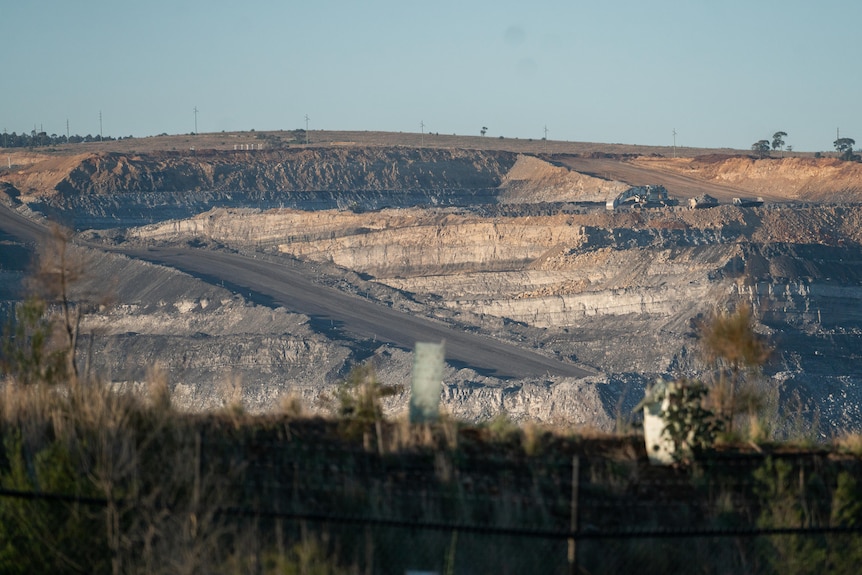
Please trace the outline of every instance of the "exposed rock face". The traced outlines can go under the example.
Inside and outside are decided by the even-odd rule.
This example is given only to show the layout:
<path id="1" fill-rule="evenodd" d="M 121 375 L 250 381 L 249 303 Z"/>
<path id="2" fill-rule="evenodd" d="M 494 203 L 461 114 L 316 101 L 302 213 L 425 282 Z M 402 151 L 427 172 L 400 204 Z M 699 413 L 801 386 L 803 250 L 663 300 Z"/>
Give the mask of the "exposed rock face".
<path id="1" fill-rule="evenodd" d="M 634 163 L 654 169 L 666 170 L 703 180 L 724 183 L 746 191 L 753 195 L 771 195 L 797 200 L 841 202 L 846 201 L 858 201 L 862 192 L 862 164 L 843 161 L 833 158 L 808 158 L 796 157 L 757 159 L 750 157 L 732 157 L 712 155 L 693 158 L 666 158 L 646 157 L 638 158 Z"/>
<path id="2" fill-rule="evenodd" d="M 104 293 L 117 303 L 97 308 L 86 314 L 80 329 L 86 340 L 81 346 L 81 365 L 91 364 L 89 370 L 115 381 L 137 385 L 148 380 L 151 369 L 163 367 L 176 388 L 176 401 L 179 406 L 194 409 L 217 407 L 233 401 L 235 393 L 240 393 L 247 408 L 254 410 L 272 408 L 284 397 L 295 393 L 310 400 L 348 371 L 353 353 L 350 349 L 317 333 L 310 327 L 306 316 L 254 304 L 242 296 L 167 268 L 93 250 L 88 250 L 87 281 L 100 285 L 85 289 L 89 293 Z"/>
<path id="3" fill-rule="evenodd" d="M 50 160 L 49 178 L 41 171 L 38 163 L 10 178 L 33 208 L 78 229 L 140 225 L 172 218 L 188 217 L 216 206 L 231 207 L 289 207 L 310 210 L 338 208 L 371 209 L 420 205 L 468 205 L 497 202 L 498 187 L 516 159 L 516 155 L 504 152 L 392 148 L 296 149 L 274 151 L 199 153 L 196 157 L 168 153 L 142 157 L 117 154 L 94 154 L 56 165 L 57 160 Z"/>
<path id="4" fill-rule="evenodd" d="M 456 150 L 393 148 L 296 148 L 276 151 L 212 152 L 201 151 L 193 155 L 166 152 L 158 155 L 134 156 L 112 153 L 76 157 L 77 163 L 52 189 L 58 194 L 67 197 L 87 194 L 210 191 L 253 191 L 276 190 L 282 191 L 443 189 L 486 188 L 496 187 L 515 161 L 514 154 L 503 152 L 476 152 Z M 31 191 L 45 193 L 44 185 Z"/>
<path id="5" fill-rule="evenodd" d="M 779 352 L 765 371 L 767 383 L 779 389 L 782 402 L 795 401 L 812 421 L 816 412 L 825 433 L 862 428 L 862 356 L 862 208 L 856 205 L 734 207 L 727 204 L 701 210 L 670 208 L 607 212 L 603 202 L 628 188 L 624 183 L 582 173 L 534 157 L 494 152 L 384 148 L 323 149 L 136 157 L 107 154 L 57 162 L 41 173 L 37 163 L 8 179 L 24 203 L 87 230 L 82 237 L 145 245 L 153 243 L 229 248 L 304 261 L 326 282 L 411 311 L 579 362 L 603 372 L 599 378 L 504 381 L 449 367 L 445 374 L 444 404 L 451 413 L 464 418 L 486 418 L 504 412 L 515 418 L 587 423 L 606 430 L 637 401 L 642 386 L 654 376 L 703 375 L 693 323 L 713 310 L 749 302 L 760 319 L 758 329 L 772 337 Z M 300 394 L 309 405 L 323 407 L 323 398 L 357 360 L 372 359 L 386 383 L 409 382 L 410 354 L 369 341 L 335 340 L 304 316 L 255 304 L 243 296 L 164 269 L 106 255 L 97 274 L 118 279 L 118 305 L 90 317 L 85 325 L 94 333 L 95 365 L 119 382 L 141 382 L 152 363 L 167 364 L 183 404 L 196 409 L 216 405 L 239 386 L 250 409 L 268 409 L 284 395 Z M 737 188 L 774 195 L 787 185 L 786 198 L 799 199 L 841 192 L 843 199 L 854 197 L 860 178 L 855 166 L 827 161 L 641 158 L 631 163 L 733 184 Z M 406 395 L 389 402 L 391 413 L 404 412 Z M 813 189 L 819 177 L 834 170 L 835 182 Z M 564 214 L 560 201 L 577 204 Z"/>

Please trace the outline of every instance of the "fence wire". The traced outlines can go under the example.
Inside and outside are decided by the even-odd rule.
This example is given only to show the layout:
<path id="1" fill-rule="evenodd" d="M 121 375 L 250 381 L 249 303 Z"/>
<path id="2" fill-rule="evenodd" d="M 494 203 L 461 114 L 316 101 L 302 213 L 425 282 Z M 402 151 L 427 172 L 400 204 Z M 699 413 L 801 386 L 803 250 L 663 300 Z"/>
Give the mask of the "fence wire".
<path id="1" fill-rule="evenodd" d="M 74 572 L 85 564 L 88 572 L 180 572 L 189 566 L 164 557 L 172 555 L 209 565 L 191 572 L 260 573 L 647 573 L 856 573 L 862 557 L 862 466 L 859 459 L 826 452 L 708 455 L 687 466 L 656 467 L 624 441 L 612 448 L 579 444 L 548 445 L 531 453 L 507 442 L 488 443 L 468 438 L 392 450 L 375 441 L 342 442 L 326 435 L 279 429 L 234 432 L 199 429 L 157 445 L 133 443 L 139 451 L 108 443 L 114 468 L 101 471 L 94 459 L 65 492 L 38 469 L 51 460 L 5 444 L 0 482 L 0 566 L 3 572 L 16 572 L 16 544 L 37 551 L 54 572 Z M 100 551 L 80 559 L 65 546 L 87 545 Z"/>

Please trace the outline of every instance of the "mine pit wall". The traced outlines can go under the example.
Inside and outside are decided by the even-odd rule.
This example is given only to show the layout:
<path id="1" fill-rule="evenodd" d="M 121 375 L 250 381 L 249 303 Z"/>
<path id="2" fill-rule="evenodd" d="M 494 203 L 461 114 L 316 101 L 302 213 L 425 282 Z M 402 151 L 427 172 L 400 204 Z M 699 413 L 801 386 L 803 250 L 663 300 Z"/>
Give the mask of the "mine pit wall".
<path id="1" fill-rule="evenodd" d="M 116 154 L 94 154 L 76 159 L 76 164 L 50 189 L 40 188 L 25 178 L 17 182 L 21 200 L 36 210 L 76 229 L 100 229 L 141 225 L 172 219 L 186 218 L 214 207 L 255 207 L 262 209 L 285 207 L 306 210 L 344 209 L 378 210 L 387 207 L 436 206 L 465 206 L 497 203 L 499 188 L 518 157 L 514 153 L 476 150 L 390 148 L 381 147 L 355 148 L 321 147 L 289 149 L 256 153 L 202 152 L 195 157 L 165 152 L 143 156 Z"/>
<path id="2" fill-rule="evenodd" d="M 407 277 L 391 276 L 375 280 L 400 290 L 415 293 L 432 293 L 438 295 L 445 301 L 462 302 L 466 305 L 475 300 L 483 301 L 516 299 L 522 297 L 525 290 L 555 292 L 563 285 L 583 286 L 591 282 L 586 273 L 578 271 L 551 271 L 527 269 L 522 270 L 465 272 L 456 274 L 440 275 L 428 275 Z"/>
<path id="3" fill-rule="evenodd" d="M 442 396 L 443 409 L 460 420 L 473 421 L 487 421 L 503 414 L 515 421 L 525 421 L 563 424 L 567 426 L 584 426 L 607 432 L 613 431 L 618 408 L 625 417 L 642 394 L 642 384 L 626 381 L 617 381 L 612 383 L 600 378 L 566 379 L 557 382 L 547 381 L 529 381 L 499 386 L 481 386 L 445 383 Z M 631 397 L 619 399 L 626 389 L 631 391 Z"/>
<path id="4" fill-rule="evenodd" d="M 31 209 L 75 230 L 92 229 L 97 230 L 148 225 L 166 221 L 189 218 L 215 208 L 250 208 L 265 210 L 284 208 L 308 211 L 339 210 L 373 211 L 388 208 L 478 206 L 497 203 L 498 188 L 439 189 L 364 190 L 340 191 L 223 191 L 153 192 L 111 196 L 85 196 L 56 198 L 28 202 Z"/>
<path id="5" fill-rule="evenodd" d="M 280 244 L 279 251 L 303 258 L 329 261 L 341 266 L 371 274 L 380 278 L 461 272 L 490 271 L 505 271 L 523 268 L 558 243 L 580 243 L 580 231 L 572 226 L 551 229 L 546 226 L 529 226 L 505 223 L 485 222 L 470 223 L 466 222 L 439 226 L 418 226 L 393 230 L 369 231 L 362 234 L 305 243 Z"/>
<path id="6" fill-rule="evenodd" d="M 748 300 L 766 323 L 782 323 L 798 326 L 809 326 L 818 329 L 827 329 L 862 330 L 862 286 L 833 285 L 803 281 L 795 282 L 767 282 L 763 281 L 752 285 L 734 284 L 736 295 L 743 300 Z"/>
<path id="7" fill-rule="evenodd" d="M 781 405 L 791 413 L 799 412 L 810 424 L 813 432 L 821 437 L 862 430 L 862 300 L 862 286 L 835 285 L 814 281 L 775 281 L 759 281 L 751 285 L 735 284 L 735 292 L 739 299 L 750 304 L 769 333 L 775 352 L 765 371 L 772 384 L 779 388 Z"/>
<path id="8" fill-rule="evenodd" d="M 91 194 L 118 193 L 178 192 L 208 190 L 233 191 L 281 190 L 292 191 L 334 190 L 465 189 L 497 187 L 517 160 L 517 155 L 507 152 L 451 149 L 420 149 L 396 147 L 332 147 L 328 146 L 265 151 L 259 153 L 201 152 L 193 156 L 165 153 L 138 156 L 113 153 L 95 154 L 82 160 L 55 188 L 58 193 L 68 197 Z"/>
<path id="9" fill-rule="evenodd" d="M 88 277 L 97 278 L 110 303 L 85 314 L 82 320 L 78 364 L 89 373 L 120 388 L 146 391 L 147 382 L 153 379 L 153 373 L 163 370 L 173 391 L 174 405 L 180 409 L 195 410 L 220 408 L 239 399 L 248 410 L 259 411 L 276 409 L 281 399 L 292 394 L 302 397 L 308 406 L 339 378 L 353 361 L 353 351 L 344 343 L 332 341 L 311 329 L 307 316 L 253 304 L 228 290 L 201 281 L 172 269 L 105 252 L 88 250 Z"/>
<path id="10" fill-rule="evenodd" d="M 561 327 L 580 325 L 589 318 L 608 315 L 622 316 L 631 314 L 658 317 L 669 317 L 689 308 L 692 301 L 705 302 L 716 292 L 712 286 L 703 285 L 684 289 L 669 287 L 653 289 L 634 288 L 609 290 L 577 294 L 518 299 L 484 301 L 462 301 L 449 303 L 450 307 L 475 313 L 504 317 L 540 328 Z"/>
<path id="11" fill-rule="evenodd" d="M 99 335 L 93 339 L 93 353 L 97 360 L 91 369 L 114 383 L 138 387 L 145 386 L 155 368 L 162 368 L 172 389 L 174 404 L 181 409 L 195 411 L 216 409 L 239 402 L 247 409 L 256 412 L 271 411 L 279 408 L 279 402 L 291 396 L 301 398 L 306 406 L 317 404 L 322 391 L 330 390 L 350 361 L 350 350 L 319 338 L 283 334 L 264 334 L 242 333 L 230 335 L 219 334 L 173 335 L 166 333 Z M 88 337 L 83 345 L 89 345 Z"/>

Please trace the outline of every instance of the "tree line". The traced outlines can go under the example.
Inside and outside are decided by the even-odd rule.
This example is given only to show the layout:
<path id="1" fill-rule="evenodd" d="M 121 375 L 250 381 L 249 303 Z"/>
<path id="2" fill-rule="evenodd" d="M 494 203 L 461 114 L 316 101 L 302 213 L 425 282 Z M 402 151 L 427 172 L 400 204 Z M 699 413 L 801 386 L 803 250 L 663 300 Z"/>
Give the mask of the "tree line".
<path id="1" fill-rule="evenodd" d="M 780 151 L 785 149 L 785 139 L 788 134 L 783 131 L 778 131 L 773 134 L 771 141 L 767 139 L 761 139 L 751 145 L 751 150 L 758 154 L 761 159 L 769 156 L 770 151 Z M 846 161 L 862 161 L 860 155 L 854 153 L 855 140 L 848 137 L 839 137 L 833 143 L 839 158 Z M 786 146 L 787 151 L 792 151 L 792 146 Z M 817 157 L 819 157 L 818 151 Z"/>
<path id="2" fill-rule="evenodd" d="M 87 134 L 86 136 L 75 135 L 65 136 L 67 135 L 48 134 L 44 131 L 38 132 L 34 130 L 29 133 L 24 132 L 17 134 L 16 132 L 8 133 L 4 132 L 0 138 L 0 146 L 7 148 L 30 148 L 41 147 L 71 143 L 84 143 L 104 141 L 113 141 L 117 139 L 113 137 Z"/>
<path id="3" fill-rule="evenodd" d="M 788 134 L 783 131 L 778 131 L 774 133 L 771 141 L 767 139 L 762 139 L 752 144 L 751 149 L 755 152 L 762 158 L 769 155 L 770 149 L 774 151 L 779 151 L 785 149 L 786 143 L 784 139 Z M 792 151 L 792 146 L 787 146 L 787 151 Z"/>

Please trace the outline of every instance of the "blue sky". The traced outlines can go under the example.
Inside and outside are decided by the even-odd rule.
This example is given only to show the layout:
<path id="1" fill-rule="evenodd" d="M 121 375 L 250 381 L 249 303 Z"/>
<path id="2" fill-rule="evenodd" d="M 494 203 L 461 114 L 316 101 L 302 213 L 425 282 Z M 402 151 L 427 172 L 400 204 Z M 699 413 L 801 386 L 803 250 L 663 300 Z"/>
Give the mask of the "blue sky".
<path id="1" fill-rule="evenodd" d="M 72 133 L 98 135 L 100 110 L 104 135 L 119 136 L 193 132 L 196 106 L 199 132 L 302 128 L 308 114 L 310 129 L 420 132 L 420 121 L 428 132 L 475 134 L 485 125 L 491 137 L 541 138 L 546 125 L 549 139 L 671 146 L 674 128 L 679 146 L 747 148 L 781 129 L 789 134 L 785 141 L 799 151 L 831 150 L 837 129 L 862 144 L 862 76 L 859 72 L 861 3 L 857 0 L 673 0 L 461 1 L 361 0 L 206 1 L 0 0 L 0 130 L 22 132 L 41 126 L 49 133 L 65 134 L 67 118 Z"/>

